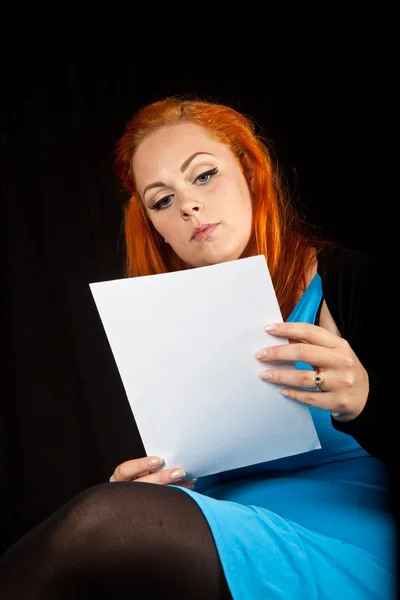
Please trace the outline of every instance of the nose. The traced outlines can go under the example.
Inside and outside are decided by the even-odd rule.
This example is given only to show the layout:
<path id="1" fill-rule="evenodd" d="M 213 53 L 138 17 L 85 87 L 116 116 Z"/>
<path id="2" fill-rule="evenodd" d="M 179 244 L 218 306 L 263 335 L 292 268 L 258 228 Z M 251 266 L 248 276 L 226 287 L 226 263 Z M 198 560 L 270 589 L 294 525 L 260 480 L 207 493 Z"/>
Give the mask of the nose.
<path id="1" fill-rule="evenodd" d="M 199 201 L 193 198 L 193 194 L 189 195 L 186 195 L 180 198 L 180 210 L 182 218 L 189 219 L 193 216 L 198 214 L 204 211 L 204 205 Z"/>

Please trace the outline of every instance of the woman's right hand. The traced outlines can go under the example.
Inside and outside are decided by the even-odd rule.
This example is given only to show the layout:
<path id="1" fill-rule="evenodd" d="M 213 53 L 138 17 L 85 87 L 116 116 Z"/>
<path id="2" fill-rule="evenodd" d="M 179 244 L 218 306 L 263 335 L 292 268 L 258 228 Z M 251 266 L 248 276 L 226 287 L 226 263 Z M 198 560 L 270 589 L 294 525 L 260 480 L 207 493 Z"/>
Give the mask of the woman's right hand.
<path id="1" fill-rule="evenodd" d="M 124 462 L 117 466 L 109 481 L 112 482 L 129 481 L 134 482 L 144 482 L 162 485 L 167 485 L 171 484 L 191 489 L 193 489 L 196 479 L 185 479 L 186 473 L 183 469 L 175 468 L 160 470 L 164 463 L 163 459 L 155 456 L 151 456 L 138 459 L 129 460 Z"/>

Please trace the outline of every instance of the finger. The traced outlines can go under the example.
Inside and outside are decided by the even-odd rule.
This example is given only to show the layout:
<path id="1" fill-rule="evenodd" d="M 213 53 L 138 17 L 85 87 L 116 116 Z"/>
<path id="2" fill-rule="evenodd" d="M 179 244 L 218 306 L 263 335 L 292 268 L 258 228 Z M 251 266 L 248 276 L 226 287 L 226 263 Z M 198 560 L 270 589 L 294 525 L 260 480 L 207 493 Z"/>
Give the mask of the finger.
<path id="1" fill-rule="evenodd" d="M 323 410 L 336 413 L 340 413 L 342 416 L 349 412 L 349 407 L 345 403 L 341 403 L 337 398 L 337 394 L 330 392 L 322 392 L 307 390 L 300 390 L 292 388 L 284 388 L 279 391 L 284 396 L 310 406 L 314 406 Z"/>
<path id="2" fill-rule="evenodd" d="M 265 331 L 270 334 L 276 336 L 286 337 L 292 340 L 303 341 L 312 344 L 329 348 L 335 348 L 344 344 L 346 344 L 345 340 L 337 335 L 319 326 L 307 323 L 293 322 L 285 322 L 281 323 L 269 324 L 265 326 Z"/>
<path id="3" fill-rule="evenodd" d="M 146 482 L 161 485 L 177 484 L 177 482 L 182 482 L 186 476 L 186 473 L 184 469 L 165 469 L 139 478 L 134 481 L 137 482 Z"/>
<path id="4" fill-rule="evenodd" d="M 197 480 L 197 478 L 192 478 L 194 479 L 187 479 L 174 485 L 176 485 L 183 488 L 193 490 L 196 482 Z"/>
<path id="5" fill-rule="evenodd" d="M 155 471 L 161 468 L 164 463 L 163 459 L 161 457 L 151 456 L 138 459 L 129 460 L 119 464 L 110 478 L 110 482 L 119 481 L 131 481 Z"/>
<path id="6" fill-rule="evenodd" d="M 278 370 L 268 369 L 259 373 L 258 376 L 263 380 L 286 386 L 295 386 L 301 388 L 305 388 L 318 389 L 314 381 L 313 382 L 313 377 L 319 374 L 318 371 L 305 369 L 291 370 L 284 369 Z"/>
<path id="7" fill-rule="evenodd" d="M 317 346 L 306 343 L 293 343 L 291 344 L 284 344 L 265 348 L 257 352 L 255 356 L 257 359 L 263 362 L 277 361 L 296 362 L 300 361 L 323 368 L 338 368 L 346 365 L 345 358 L 337 350 L 333 350 L 325 347 Z"/>

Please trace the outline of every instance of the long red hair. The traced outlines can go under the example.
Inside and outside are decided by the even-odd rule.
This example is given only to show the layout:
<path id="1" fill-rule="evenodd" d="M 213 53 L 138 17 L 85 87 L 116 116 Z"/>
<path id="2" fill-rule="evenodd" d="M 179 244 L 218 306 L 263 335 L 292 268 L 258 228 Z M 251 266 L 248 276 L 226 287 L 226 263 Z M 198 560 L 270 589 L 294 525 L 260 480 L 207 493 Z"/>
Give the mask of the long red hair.
<path id="1" fill-rule="evenodd" d="M 256 131 L 255 122 L 228 106 L 210 102 L 171 97 L 147 105 L 141 108 L 126 125 L 125 132 L 116 144 L 116 171 L 130 198 L 125 207 L 124 227 L 127 257 L 126 273 L 128 277 L 156 274 L 186 269 L 187 265 L 179 258 L 157 232 L 148 218 L 143 203 L 137 193 L 132 168 L 132 158 L 138 146 L 147 135 L 163 127 L 180 123 L 193 123 L 207 128 L 209 135 L 218 141 L 227 144 L 235 156 L 252 191 L 253 211 L 252 236 L 242 256 L 265 255 L 283 318 L 287 318 L 306 284 L 306 275 L 310 259 L 310 248 L 314 247 L 318 253 L 326 243 L 305 227 L 304 223 L 298 217 L 284 185 L 277 166 L 273 161 L 267 145 Z"/>

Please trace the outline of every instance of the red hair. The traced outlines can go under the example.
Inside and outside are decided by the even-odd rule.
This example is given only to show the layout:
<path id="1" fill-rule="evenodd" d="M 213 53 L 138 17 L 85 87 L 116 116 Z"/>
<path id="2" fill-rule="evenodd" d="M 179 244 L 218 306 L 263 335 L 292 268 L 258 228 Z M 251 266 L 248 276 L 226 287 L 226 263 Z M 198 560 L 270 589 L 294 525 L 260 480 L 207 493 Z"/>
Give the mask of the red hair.
<path id="1" fill-rule="evenodd" d="M 116 145 L 116 171 L 130 198 L 125 207 L 124 227 L 127 256 L 127 277 L 140 276 L 186 269 L 187 265 L 178 257 L 157 232 L 148 218 L 143 203 L 137 193 L 132 168 L 132 158 L 141 141 L 150 133 L 163 127 L 180 123 L 192 123 L 205 127 L 212 138 L 227 145 L 235 156 L 252 191 L 253 213 L 252 236 L 242 256 L 265 255 L 283 318 L 287 318 L 297 301 L 300 293 L 305 288 L 307 268 L 310 260 L 310 248 L 315 247 L 318 253 L 325 244 L 319 237 L 307 231 L 295 212 L 267 145 L 257 134 L 254 121 L 230 107 L 216 103 L 171 97 L 142 107 L 127 124 L 124 133 Z"/>

